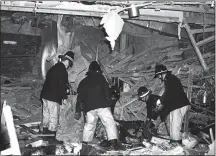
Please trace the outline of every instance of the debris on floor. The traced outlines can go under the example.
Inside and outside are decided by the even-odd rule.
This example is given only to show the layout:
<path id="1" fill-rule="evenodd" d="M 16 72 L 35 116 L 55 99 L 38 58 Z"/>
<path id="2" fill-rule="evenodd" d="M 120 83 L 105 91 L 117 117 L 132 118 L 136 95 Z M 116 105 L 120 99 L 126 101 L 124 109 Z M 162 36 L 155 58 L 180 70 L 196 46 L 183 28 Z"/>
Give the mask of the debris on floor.
<path id="1" fill-rule="evenodd" d="M 142 121 L 132 121 L 116 120 L 119 131 L 119 141 L 124 150 L 116 151 L 108 149 L 109 143 L 107 140 L 106 132 L 104 127 L 100 120 L 98 121 L 94 140 L 90 145 L 81 144 L 83 127 L 84 123 L 83 119 L 76 121 L 73 116 L 75 109 L 75 104 L 76 96 L 74 95 L 69 96 L 67 102 L 61 106 L 60 112 L 60 125 L 57 134 L 57 139 L 65 142 L 61 145 L 52 145 L 42 138 L 46 137 L 50 138 L 49 134 L 41 134 L 41 125 L 40 125 L 42 113 L 42 106 L 39 98 L 43 80 L 31 74 L 27 76 L 23 76 L 20 80 L 15 80 L 1 75 L 1 82 L 3 82 L 1 88 L 1 100 L 6 100 L 11 107 L 14 116 L 14 121 L 16 125 L 16 130 L 22 155 L 51 155 L 49 154 L 58 155 L 96 155 L 184 155 L 211 154 L 213 150 L 213 145 L 209 131 L 212 126 L 202 128 L 198 127 L 192 130 L 196 135 L 191 134 L 182 140 L 182 145 L 169 142 L 169 138 L 162 122 L 159 126 L 156 132 L 151 126 Z M 194 118 L 194 114 L 192 114 L 190 118 Z"/>

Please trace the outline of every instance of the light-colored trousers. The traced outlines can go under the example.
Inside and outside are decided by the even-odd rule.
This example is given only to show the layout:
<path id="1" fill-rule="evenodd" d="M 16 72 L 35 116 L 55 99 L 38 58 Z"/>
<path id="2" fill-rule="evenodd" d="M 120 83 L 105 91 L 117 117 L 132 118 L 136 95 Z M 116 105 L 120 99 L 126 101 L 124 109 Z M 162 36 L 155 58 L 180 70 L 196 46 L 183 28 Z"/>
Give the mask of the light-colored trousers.
<path id="1" fill-rule="evenodd" d="M 182 135 L 181 131 L 182 125 L 186 112 L 189 110 L 190 106 L 186 106 L 182 107 L 171 112 L 170 113 L 167 118 L 166 120 L 167 128 L 168 131 L 170 136 L 170 139 L 175 140 L 182 140 Z"/>
<path id="2" fill-rule="evenodd" d="M 59 119 L 60 105 L 58 103 L 44 99 L 42 99 L 43 103 L 43 119 L 42 123 L 44 128 L 48 128 L 48 130 L 53 131 L 57 131 L 57 130 L 59 123 Z"/>
<path id="3" fill-rule="evenodd" d="M 111 112 L 110 108 L 97 108 L 99 109 L 92 110 L 88 112 L 87 111 L 86 118 L 86 122 L 84 126 L 83 135 L 83 140 L 84 142 L 88 142 L 92 141 L 95 131 L 98 118 L 99 117 L 106 130 L 107 135 L 108 139 L 109 140 L 116 139 L 118 138 L 117 127 L 116 123 Z"/>

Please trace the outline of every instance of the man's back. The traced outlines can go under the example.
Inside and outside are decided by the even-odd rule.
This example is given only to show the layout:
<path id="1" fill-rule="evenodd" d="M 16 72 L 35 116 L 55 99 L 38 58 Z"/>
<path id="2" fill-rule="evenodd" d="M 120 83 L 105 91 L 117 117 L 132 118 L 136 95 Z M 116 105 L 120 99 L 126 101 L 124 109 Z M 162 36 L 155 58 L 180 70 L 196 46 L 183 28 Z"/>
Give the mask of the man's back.
<path id="1" fill-rule="evenodd" d="M 84 109 L 86 112 L 92 110 L 99 108 L 104 108 L 109 107 L 110 98 L 111 100 L 110 94 L 111 96 L 109 86 L 104 77 L 101 73 L 97 73 L 92 72 L 94 73 L 89 73 L 88 76 L 81 81 L 79 86 L 78 89 L 78 95 L 80 99 L 84 105 Z"/>
<path id="2" fill-rule="evenodd" d="M 46 80 L 45 80 L 41 94 L 41 98 L 42 98 L 59 103 L 61 103 L 61 101 L 66 95 L 66 85 L 68 82 L 68 75 L 65 67 L 64 64 L 59 62 L 52 67 L 50 69 L 47 73 Z"/>

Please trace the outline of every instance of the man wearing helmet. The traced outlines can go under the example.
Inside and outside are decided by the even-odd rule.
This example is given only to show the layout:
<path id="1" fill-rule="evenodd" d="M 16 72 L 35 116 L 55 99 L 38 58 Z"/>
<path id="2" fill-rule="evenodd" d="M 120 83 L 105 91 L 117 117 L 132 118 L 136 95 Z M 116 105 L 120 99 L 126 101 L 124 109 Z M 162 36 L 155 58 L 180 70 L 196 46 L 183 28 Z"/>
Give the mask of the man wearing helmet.
<path id="1" fill-rule="evenodd" d="M 183 119 L 185 114 L 189 108 L 190 104 L 190 103 L 185 93 L 182 85 L 179 79 L 169 71 L 167 70 L 166 66 L 165 66 L 161 64 L 155 66 L 155 77 L 153 78 L 158 78 L 164 83 L 165 89 L 164 93 L 163 94 L 160 99 L 160 103 L 164 106 L 160 112 L 160 116 L 162 121 L 166 121 L 167 127 L 171 140 L 177 142 L 181 143 L 182 137 L 181 131 Z"/>
<path id="2" fill-rule="evenodd" d="M 159 111 L 160 111 L 162 106 L 161 106 L 159 102 L 160 96 L 152 94 L 152 91 L 147 89 L 145 86 L 143 86 L 138 89 L 138 96 L 140 101 L 146 102 L 147 112 L 147 121 L 149 121 L 156 120 L 159 115 Z"/>
<path id="3" fill-rule="evenodd" d="M 63 143 L 57 140 L 56 139 L 56 133 L 59 122 L 59 118 L 60 104 L 61 106 L 63 100 L 67 98 L 67 94 L 69 94 L 69 90 L 68 73 L 67 71 L 73 66 L 74 54 L 72 51 L 69 51 L 65 54 L 60 56 L 59 62 L 50 68 L 46 75 L 46 78 L 41 92 L 41 96 L 40 96 L 43 103 L 43 118 L 42 122 L 43 126 L 43 133 L 46 134 L 54 134 L 54 137 L 49 141 L 52 141 L 52 143 Z"/>
<path id="4" fill-rule="evenodd" d="M 118 149 L 118 145 L 117 138 L 118 138 L 117 131 L 117 126 L 110 109 L 111 99 L 111 94 L 108 83 L 103 75 L 101 69 L 99 65 L 96 61 L 92 61 L 90 65 L 87 73 L 87 77 L 82 80 L 79 85 L 77 91 L 78 95 L 77 99 L 76 108 L 75 119 L 79 120 L 81 116 L 81 111 L 83 110 L 86 119 L 83 132 L 83 143 L 87 144 L 88 142 L 92 141 L 94 134 L 98 117 L 100 118 L 106 130 L 107 136 L 109 141 L 114 149 Z"/>

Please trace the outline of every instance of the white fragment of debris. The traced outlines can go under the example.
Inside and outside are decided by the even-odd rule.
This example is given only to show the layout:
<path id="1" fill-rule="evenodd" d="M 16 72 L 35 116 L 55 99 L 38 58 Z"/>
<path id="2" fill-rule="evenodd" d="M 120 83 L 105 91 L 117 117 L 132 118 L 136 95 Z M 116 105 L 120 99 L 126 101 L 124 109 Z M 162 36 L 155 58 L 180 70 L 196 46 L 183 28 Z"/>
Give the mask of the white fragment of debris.
<path id="1" fill-rule="evenodd" d="M 150 142 L 158 145 L 159 144 L 164 144 L 162 143 L 168 144 L 169 142 L 170 141 L 165 139 L 154 137 L 153 136 Z"/>
<path id="2" fill-rule="evenodd" d="M 212 9 L 215 5 L 215 2 L 213 1 L 212 0 L 211 7 Z"/>
<path id="3" fill-rule="evenodd" d="M 36 141 L 32 143 L 29 144 L 33 146 L 31 147 L 35 147 L 46 146 L 48 145 L 48 142 L 47 141 L 39 140 L 37 141 Z"/>
<path id="4" fill-rule="evenodd" d="M 152 147 L 152 144 L 151 144 L 145 140 L 143 140 L 142 143 L 146 148 L 148 148 Z"/>
<path id="5" fill-rule="evenodd" d="M 82 144 L 80 143 L 81 144 L 77 143 L 72 144 L 75 146 L 74 149 L 73 153 L 77 154 L 75 155 L 80 155 L 80 152 L 82 148 Z"/>
<path id="6" fill-rule="evenodd" d="M 189 149 L 195 147 L 197 144 L 198 143 L 195 137 L 191 136 L 189 136 L 187 137 L 182 140 L 182 144 L 187 148 Z"/>
<path id="7" fill-rule="evenodd" d="M 4 44 L 9 44 L 16 45 L 18 43 L 15 41 L 3 41 Z"/>
<path id="8" fill-rule="evenodd" d="M 32 122 L 23 124 L 24 126 L 29 127 L 36 126 L 40 125 L 41 122 L 40 121 L 38 122 Z"/>
<path id="9" fill-rule="evenodd" d="M 207 155 L 215 155 L 215 139 L 213 143 L 209 145 L 209 149 L 208 153 L 204 154 Z"/>
<path id="10" fill-rule="evenodd" d="M 115 11 L 111 11 L 109 12 L 103 16 L 102 21 L 101 19 L 100 25 L 103 25 L 108 36 L 108 37 L 105 38 L 110 42 L 112 50 L 114 50 L 115 44 L 115 40 L 117 39 L 121 32 L 124 24 L 124 22 L 120 15 Z"/>

